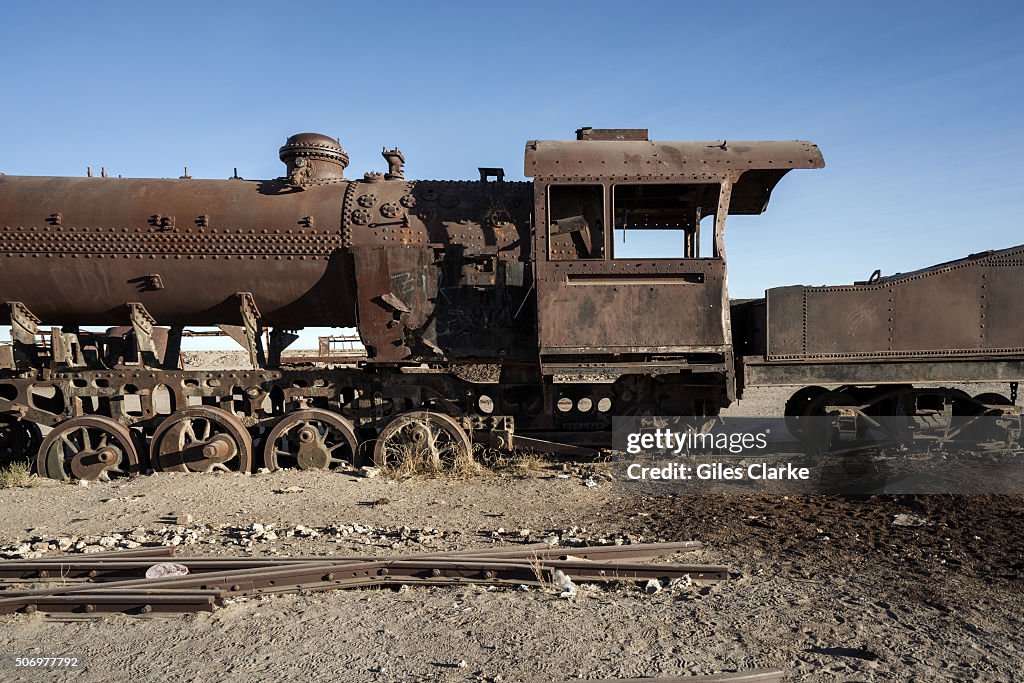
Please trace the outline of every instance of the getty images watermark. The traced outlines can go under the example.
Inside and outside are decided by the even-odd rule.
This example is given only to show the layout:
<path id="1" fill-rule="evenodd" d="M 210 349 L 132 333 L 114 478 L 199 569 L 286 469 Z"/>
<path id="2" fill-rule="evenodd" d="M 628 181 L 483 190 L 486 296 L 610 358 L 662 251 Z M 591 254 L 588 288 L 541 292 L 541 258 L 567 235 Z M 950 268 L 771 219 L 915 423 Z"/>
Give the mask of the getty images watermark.
<path id="1" fill-rule="evenodd" d="M 829 416 L 787 423 L 784 417 L 746 418 L 692 418 L 643 416 L 613 418 L 613 471 L 619 490 L 635 494 L 694 493 L 767 493 L 920 494 L 925 493 L 1024 494 L 1024 452 L 1020 444 L 1020 424 L 990 417 L 963 419 L 953 417 L 944 424 L 933 421 L 924 429 L 906 417 L 880 418 L 864 425 L 839 424 Z"/>
<path id="2" fill-rule="evenodd" d="M 626 431 L 626 454 L 635 456 L 650 452 L 665 452 L 675 456 L 686 454 L 720 452 L 735 455 L 746 453 L 768 454 L 770 428 L 760 432 L 716 431 L 706 425 L 685 425 L 682 431 L 666 427 L 655 427 L 651 430 Z M 745 465 L 729 465 L 719 460 L 689 464 L 679 462 L 651 465 L 634 462 L 627 464 L 626 477 L 630 480 L 647 480 L 658 481 L 677 480 L 684 481 L 696 479 L 702 481 L 779 480 L 783 479 L 810 480 L 810 470 L 806 467 L 794 467 L 792 463 L 776 466 L 764 461 L 753 462 Z"/>

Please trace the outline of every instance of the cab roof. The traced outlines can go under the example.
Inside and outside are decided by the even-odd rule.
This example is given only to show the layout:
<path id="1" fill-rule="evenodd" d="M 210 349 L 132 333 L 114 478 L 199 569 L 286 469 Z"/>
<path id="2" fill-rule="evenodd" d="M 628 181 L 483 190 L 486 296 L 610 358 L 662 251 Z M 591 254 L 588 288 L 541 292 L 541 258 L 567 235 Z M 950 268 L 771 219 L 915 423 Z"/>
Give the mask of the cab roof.
<path id="1" fill-rule="evenodd" d="M 816 145 L 807 141 L 752 141 L 664 142 L 641 140 L 622 140 L 585 139 L 569 141 L 528 141 L 525 154 L 525 175 L 544 181 L 556 182 L 613 179 L 619 181 L 680 182 L 713 182 L 732 175 L 733 183 L 729 214 L 759 214 L 765 211 L 772 189 L 790 169 L 824 168 L 823 156 Z"/>

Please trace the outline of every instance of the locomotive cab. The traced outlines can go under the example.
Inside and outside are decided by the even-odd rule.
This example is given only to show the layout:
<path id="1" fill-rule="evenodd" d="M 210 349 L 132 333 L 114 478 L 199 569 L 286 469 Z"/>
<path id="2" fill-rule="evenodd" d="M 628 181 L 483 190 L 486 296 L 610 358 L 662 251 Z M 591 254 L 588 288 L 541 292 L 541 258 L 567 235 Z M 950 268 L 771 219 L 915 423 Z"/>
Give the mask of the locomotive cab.
<path id="1" fill-rule="evenodd" d="M 621 384 L 626 377 L 646 376 L 706 389 L 685 390 L 696 403 L 679 406 L 679 411 L 710 414 L 733 399 L 735 393 L 724 241 L 727 214 L 761 214 L 776 183 L 789 169 L 823 167 L 821 154 L 813 144 L 804 142 L 651 142 L 645 129 L 584 130 L 572 141 L 530 141 L 526 150 L 526 175 L 534 178 L 535 208 L 534 248 L 536 275 L 539 355 L 542 372 L 556 383 L 593 382 L 595 377 Z M 665 406 L 666 396 L 660 395 L 655 404 Z"/>

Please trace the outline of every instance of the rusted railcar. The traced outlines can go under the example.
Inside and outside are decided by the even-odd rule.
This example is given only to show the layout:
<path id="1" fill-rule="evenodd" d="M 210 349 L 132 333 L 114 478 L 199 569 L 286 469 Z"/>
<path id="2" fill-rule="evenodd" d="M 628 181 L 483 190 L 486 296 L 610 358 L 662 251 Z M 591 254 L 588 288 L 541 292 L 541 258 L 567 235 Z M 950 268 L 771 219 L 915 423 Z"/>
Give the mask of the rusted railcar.
<path id="1" fill-rule="evenodd" d="M 0 451 L 10 457 L 33 457 L 41 474 L 57 478 L 104 478 L 112 472 L 250 470 L 256 466 L 328 469 L 387 460 L 396 441 L 443 458 L 472 448 L 473 440 L 497 446 L 573 449 L 607 442 L 613 414 L 716 415 L 753 383 L 788 383 L 801 369 L 818 383 L 842 383 L 843 354 L 882 349 L 884 324 L 852 346 L 836 346 L 825 375 L 807 371 L 839 319 L 797 304 L 797 292 L 771 290 L 766 301 L 729 304 L 724 232 L 728 214 L 761 214 L 778 182 L 789 170 L 824 166 L 818 147 L 808 142 L 652 142 L 641 129 L 582 129 L 572 141 L 530 141 L 525 148 L 525 174 L 533 182 L 508 182 L 501 168 L 479 168 L 479 181 L 407 180 L 402 151 L 383 149 L 386 170 L 345 178 L 349 159 L 339 141 L 316 133 L 293 135 L 279 151 L 286 175 L 267 180 L 0 177 L 0 322 L 12 325 L 12 343 L 0 347 Z M 324 367 L 282 362 L 282 355 L 302 326 L 356 326 L 367 357 Z M 190 325 L 216 325 L 248 351 L 251 368 L 210 372 L 182 370 L 180 344 Z M 947 362 L 974 348 L 973 361 L 1000 363 L 1000 379 L 1017 381 L 1024 356 L 1013 342 L 1018 329 L 997 323 L 975 347 L 944 338 L 938 354 Z M 889 380 L 870 379 L 869 384 L 921 382 L 920 365 L 900 375 L 903 357 L 877 355 L 856 357 L 855 365 L 887 368 Z M 991 280 L 982 318 L 1017 312 L 1003 294 L 1014 273 Z M 651 234 L 661 237 L 656 253 L 628 252 L 629 239 Z M 863 286 L 868 298 L 895 284 L 886 279 Z M 902 295 L 910 311 L 931 295 L 926 293 Z"/>

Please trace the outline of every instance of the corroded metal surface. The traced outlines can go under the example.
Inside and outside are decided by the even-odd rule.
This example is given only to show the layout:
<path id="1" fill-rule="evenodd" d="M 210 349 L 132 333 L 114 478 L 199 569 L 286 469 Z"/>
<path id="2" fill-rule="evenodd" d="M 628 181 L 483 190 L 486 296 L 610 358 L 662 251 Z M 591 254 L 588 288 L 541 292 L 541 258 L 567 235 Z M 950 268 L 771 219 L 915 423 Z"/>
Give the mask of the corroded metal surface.
<path id="1" fill-rule="evenodd" d="M 316 132 L 293 135 L 278 150 L 285 175 L 266 180 L 131 179 L 0 176 L 0 324 L 12 324 L 12 343 L 0 345 L 0 456 L 36 458 L 40 473 L 58 477 L 106 477 L 129 450 L 62 442 L 70 454 L 49 462 L 39 453 L 40 430 L 106 419 L 150 443 L 131 464 L 132 471 L 237 469 L 289 466 L 327 469 L 365 463 L 400 428 L 402 414 L 438 415 L 432 423 L 467 452 L 473 439 L 504 449 L 518 443 L 579 453 L 607 443 L 614 414 L 716 415 L 750 384 L 910 383 L 925 378 L 1018 380 L 1024 357 L 1021 299 L 1017 297 L 1024 247 L 990 253 L 914 273 L 840 287 L 773 288 L 765 301 L 729 302 L 724 232 L 729 214 L 761 214 L 779 180 L 792 169 L 823 167 L 821 152 L 809 142 L 656 142 L 642 129 L 583 129 L 573 141 L 530 141 L 523 164 L 530 182 L 509 182 L 502 167 L 478 166 L 471 181 L 407 179 L 401 149 L 382 149 L 383 169 L 345 178 L 349 158 L 339 140 Z M 246 350 L 252 370 L 182 371 L 181 342 L 191 324 L 215 326 Z M 326 369 L 283 355 L 301 327 L 355 326 L 366 355 L 341 359 L 321 352 Z M 644 257 L 633 257 L 621 247 L 629 231 L 648 231 L 664 239 Z M 274 440 L 253 453 L 251 439 L 271 433 Z"/>
<path id="2" fill-rule="evenodd" d="M 767 359 L 836 361 L 870 359 L 1024 357 L 1024 300 L 1019 293 L 1024 276 L 1024 245 L 1013 248 L 981 254 L 907 274 L 899 274 L 844 286 L 810 287 L 800 285 L 767 290 Z"/>

